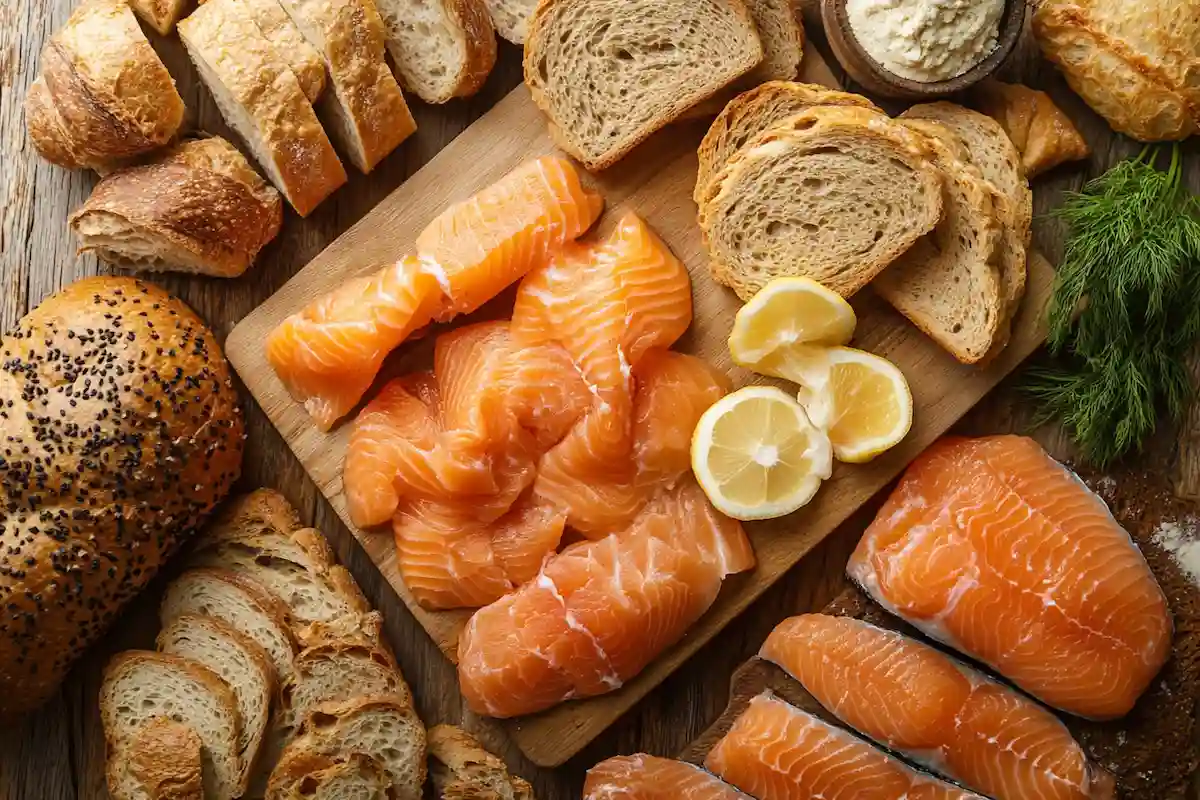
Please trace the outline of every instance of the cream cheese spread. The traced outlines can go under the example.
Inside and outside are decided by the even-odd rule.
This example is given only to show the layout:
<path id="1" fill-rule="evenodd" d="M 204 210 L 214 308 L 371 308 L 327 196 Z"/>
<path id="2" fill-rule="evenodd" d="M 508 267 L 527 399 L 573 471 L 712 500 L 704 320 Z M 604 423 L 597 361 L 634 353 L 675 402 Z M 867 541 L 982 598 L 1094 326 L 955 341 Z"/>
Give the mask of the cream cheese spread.
<path id="1" fill-rule="evenodd" d="M 995 49 L 1006 0 L 847 0 L 847 13 L 853 34 L 868 55 L 889 71 L 904 78 L 925 83 L 947 80 L 965 72 L 983 60 Z"/>

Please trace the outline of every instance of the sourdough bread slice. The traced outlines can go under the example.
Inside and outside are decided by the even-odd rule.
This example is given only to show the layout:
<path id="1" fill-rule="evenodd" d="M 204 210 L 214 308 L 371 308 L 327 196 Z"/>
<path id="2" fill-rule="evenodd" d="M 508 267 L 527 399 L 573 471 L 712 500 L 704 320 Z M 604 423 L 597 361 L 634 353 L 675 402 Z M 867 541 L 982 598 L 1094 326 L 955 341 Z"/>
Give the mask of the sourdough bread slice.
<path id="1" fill-rule="evenodd" d="M 213 800 L 232 800 L 241 794 L 238 782 L 241 769 L 239 754 L 240 721 L 236 698 L 231 688 L 212 671 L 191 660 L 155 652 L 130 651 L 116 655 L 106 667 L 100 692 L 100 709 L 107 750 L 107 774 L 109 789 L 115 800 L 144 800 L 147 796 L 143 782 L 153 770 L 144 769 L 146 762 L 162 764 L 166 757 L 132 749 L 135 743 L 142 748 L 153 743 L 146 735 L 138 735 L 144 726 L 162 717 L 186 725 L 201 741 L 201 767 L 204 796 Z M 185 765 L 194 754 L 194 743 L 186 736 L 178 740 L 180 763 Z M 138 769 L 130 769 L 134 763 L 142 764 Z"/>
<path id="2" fill-rule="evenodd" d="M 820 106 L 808 109 L 766 130 L 734 155 L 711 184 L 700 204 L 700 221 L 710 256 L 710 269 L 716 282 L 729 286 L 746 301 L 773 278 L 789 275 L 809 277 L 848 297 L 876 276 L 937 224 L 943 214 L 941 176 L 917 136 L 868 108 Z"/>
<path id="3" fill-rule="evenodd" d="M 296 76 L 302 90 L 311 103 L 315 103 L 323 92 L 326 82 L 325 65 L 320 53 L 306 40 L 299 29 L 279 4 L 279 0 L 236 0 L 236 4 L 246 16 L 252 19 L 275 50 L 289 65 Z"/>
<path id="4" fill-rule="evenodd" d="M 441 104 L 454 98 L 472 96 L 482 87 L 495 64 L 497 53 L 496 37 L 488 11 L 482 0 L 375 0 L 386 31 L 386 44 L 403 87 L 427 102 Z"/>
<path id="5" fill-rule="evenodd" d="M 439 725 L 427 731 L 427 745 L 431 778 L 437 796 L 443 800 L 476 800 L 480 798 L 494 798 L 498 800 L 534 800 L 532 788 L 524 779 L 510 775 L 504 762 L 483 748 L 476 739 L 461 729 L 451 725 Z"/>
<path id="6" fill-rule="evenodd" d="M 809 108 L 825 105 L 836 106 L 856 106 L 879 111 L 873 103 L 861 95 L 834 90 L 819 85 L 787 81 L 770 81 L 741 94 L 728 103 L 711 125 L 698 150 L 699 166 L 694 196 L 698 204 L 712 180 L 734 154 L 754 138 L 772 126 Z"/>
<path id="7" fill-rule="evenodd" d="M 379 760 L 360 753 L 352 753 L 340 758 L 313 753 L 292 752 L 286 760 L 280 762 L 275 779 L 266 796 L 266 800 L 391 800 L 394 796 L 390 777 Z"/>
<path id="8" fill-rule="evenodd" d="M 752 19 L 742 0 L 543 0 L 533 16 L 524 55 L 524 76 L 533 98 L 552 123 L 551 129 L 560 146 L 591 170 L 605 169 L 618 161 L 650 135 L 760 64 L 764 52 Z"/>
<path id="9" fill-rule="evenodd" d="M 538 4 L 536 0 L 484 0 L 495 30 L 500 36 L 510 42 L 519 45 L 524 45 L 527 37 L 530 21 Z"/>
<path id="10" fill-rule="evenodd" d="M 265 589 L 253 581 L 225 570 L 209 568 L 198 568 L 185 571 L 167 588 L 160 607 L 160 621 L 165 629 L 183 615 L 215 616 L 256 642 L 267 652 L 280 682 L 292 675 L 295 643 L 290 630 L 285 606 Z"/>
<path id="11" fill-rule="evenodd" d="M 128 778 L 122 778 L 122 785 L 129 786 L 129 791 L 148 800 L 204 800 L 202 769 L 202 742 L 199 736 L 190 726 L 165 717 L 157 717 L 142 725 L 125 749 L 125 761 Z"/>
<path id="12" fill-rule="evenodd" d="M 417 129 L 396 79 L 387 66 L 385 58 L 385 30 L 374 0 L 280 0 L 282 6 L 307 39 L 323 55 L 332 91 L 326 91 L 318 104 L 330 128 L 331 134 L 356 167 L 365 174 L 371 172 L 378 163 Z"/>
<path id="13" fill-rule="evenodd" d="M 962 363 L 979 363 L 988 354 L 999 334 L 1007 310 L 1001 279 L 1002 226 L 993 203 L 993 193 L 976 170 L 958 158 L 962 154 L 939 138 L 929 138 L 935 164 L 944 174 L 943 194 L 944 216 L 932 233 L 919 240 L 877 277 L 872 285 L 881 296 Z"/>
<path id="14" fill-rule="evenodd" d="M 396 800 L 417 800 L 421 798 L 426 775 L 426 747 L 425 730 L 412 706 L 394 697 L 372 697 L 368 696 L 322 704 L 310 712 L 300 729 L 300 735 L 286 749 L 271 777 L 268 793 L 270 797 L 289 771 L 287 764 L 299 754 L 313 754 L 343 759 L 354 753 L 361 753 L 378 761 L 387 771 Z"/>
<path id="15" fill-rule="evenodd" d="M 302 217 L 308 214 L 348 178 L 295 74 L 237 0 L 210 0 L 178 24 L 178 31 L 190 57 L 227 123 L 238 133 L 275 186 Z"/>
<path id="16" fill-rule="evenodd" d="M 238 782 L 239 792 L 245 794 L 269 720 L 271 701 L 277 687 L 276 673 L 267 653 L 259 644 L 216 617 L 182 614 L 162 630 L 156 641 L 160 652 L 191 659 L 213 671 L 231 687 L 237 700 L 241 723 L 239 742 L 241 772 Z"/>

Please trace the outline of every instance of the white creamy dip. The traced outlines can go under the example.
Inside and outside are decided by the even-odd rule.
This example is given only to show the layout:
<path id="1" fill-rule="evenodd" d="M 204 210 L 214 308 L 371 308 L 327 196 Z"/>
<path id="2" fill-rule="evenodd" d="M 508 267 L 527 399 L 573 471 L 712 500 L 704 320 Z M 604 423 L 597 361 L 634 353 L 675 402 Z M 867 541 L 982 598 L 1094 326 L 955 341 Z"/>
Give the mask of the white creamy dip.
<path id="1" fill-rule="evenodd" d="M 996 46 L 1005 0 L 848 0 L 847 9 L 850 25 L 855 38 L 869 55 L 887 70 L 902 77 L 921 82 L 936 82 L 956 77 L 985 59 Z"/>

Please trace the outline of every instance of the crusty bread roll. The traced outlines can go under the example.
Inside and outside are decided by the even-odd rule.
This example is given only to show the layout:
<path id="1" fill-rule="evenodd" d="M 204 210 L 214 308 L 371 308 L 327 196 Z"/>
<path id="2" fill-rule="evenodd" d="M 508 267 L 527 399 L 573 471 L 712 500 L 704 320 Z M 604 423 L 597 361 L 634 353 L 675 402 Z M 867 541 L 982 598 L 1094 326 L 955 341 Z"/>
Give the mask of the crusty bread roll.
<path id="1" fill-rule="evenodd" d="M 0 532 L 0 594 L 7 608 L 0 626 L 0 716 L 34 709 L 51 696 L 77 656 L 103 633 L 124 604 L 145 587 L 174 549 L 200 525 L 239 475 L 243 443 L 243 423 L 228 367 L 214 335 L 192 311 L 157 287 L 129 278 L 91 278 L 73 284 L 33 309 L 0 343 L 0 425 L 8 442 L 0 455 L 0 505 L 7 509 Z"/>
<path id="2" fill-rule="evenodd" d="M 130 269 L 155 271 L 174 270 L 223 277 L 238 277 L 252 264 L 261 249 L 278 234 L 282 220 L 282 199 L 254 170 L 238 150 L 221 138 L 189 140 L 150 163 L 113 172 L 99 183 L 85 204 L 70 216 L 69 224 L 80 239 L 80 252 L 95 252 L 101 259 Z"/>
<path id="3" fill-rule="evenodd" d="M 30 88 L 26 101 L 26 125 L 34 146 L 43 158 L 67 168 L 91 168 L 104 173 L 132 158 L 165 145 L 176 135 L 183 121 L 185 106 L 169 73 L 149 43 L 128 5 L 121 0 L 85 0 L 43 48 L 41 56 L 41 75 Z"/>

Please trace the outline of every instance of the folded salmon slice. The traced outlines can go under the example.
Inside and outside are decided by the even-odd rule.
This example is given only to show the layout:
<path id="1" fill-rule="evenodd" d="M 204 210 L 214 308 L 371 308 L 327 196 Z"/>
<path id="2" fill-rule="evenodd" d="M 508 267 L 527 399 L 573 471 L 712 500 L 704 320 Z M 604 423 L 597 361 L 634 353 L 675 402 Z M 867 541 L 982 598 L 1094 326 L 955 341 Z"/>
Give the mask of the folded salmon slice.
<path id="1" fill-rule="evenodd" d="M 968 800 L 984 800 L 976 795 L 918 772 L 853 735 L 784 702 L 768 691 L 753 698 L 728 732 L 709 752 L 704 766 L 719 777 L 760 800 Z"/>
<path id="2" fill-rule="evenodd" d="M 929 635 L 985 663 L 1029 693 L 1052 706 L 1087 718 L 1108 719 L 1126 715 L 1171 654 L 1172 625 L 1165 598 L 1140 551 L 1112 516 L 1104 502 L 1031 440 L 1013 435 L 975 439 L 947 439 L 935 445 L 913 463 L 860 542 L 847 567 L 848 575 L 879 603 Z"/>
<path id="3" fill-rule="evenodd" d="M 816 700 L 850 727 L 927 768 L 991 797 L 1018 797 L 1024 800 L 1110 800 L 1116 796 L 1112 775 L 1092 764 L 1062 722 L 1039 704 L 916 640 L 851 618 L 811 614 L 788 618 L 774 629 L 759 654 L 794 676 Z"/>
<path id="4" fill-rule="evenodd" d="M 583 790 L 582 800 L 754 800 L 703 769 L 684 762 L 642 754 L 607 759 L 588 770 Z"/>

